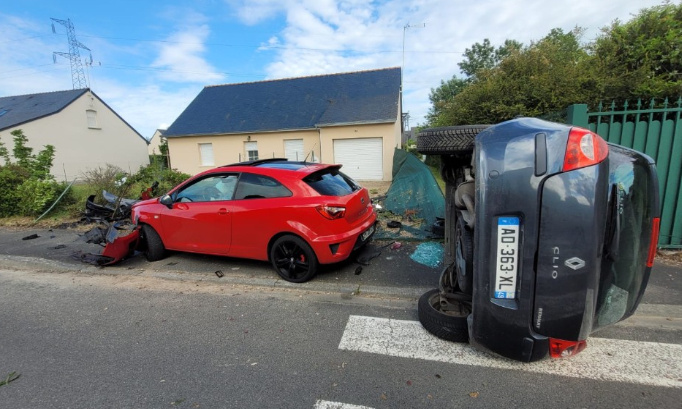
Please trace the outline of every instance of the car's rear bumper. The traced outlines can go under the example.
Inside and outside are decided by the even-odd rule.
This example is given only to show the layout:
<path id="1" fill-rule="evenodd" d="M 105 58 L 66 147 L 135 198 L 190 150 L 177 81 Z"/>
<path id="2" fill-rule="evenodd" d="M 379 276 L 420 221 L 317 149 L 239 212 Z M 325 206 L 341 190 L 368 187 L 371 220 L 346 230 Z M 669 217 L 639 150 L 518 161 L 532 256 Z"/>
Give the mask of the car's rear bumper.
<path id="1" fill-rule="evenodd" d="M 377 218 L 376 213 L 372 211 L 371 216 L 352 229 L 341 234 L 322 236 L 318 236 L 309 242 L 315 252 L 320 264 L 329 264 L 344 261 L 351 255 L 352 251 L 367 243 L 373 236 Z M 366 237 L 362 237 L 364 233 L 368 233 Z"/>

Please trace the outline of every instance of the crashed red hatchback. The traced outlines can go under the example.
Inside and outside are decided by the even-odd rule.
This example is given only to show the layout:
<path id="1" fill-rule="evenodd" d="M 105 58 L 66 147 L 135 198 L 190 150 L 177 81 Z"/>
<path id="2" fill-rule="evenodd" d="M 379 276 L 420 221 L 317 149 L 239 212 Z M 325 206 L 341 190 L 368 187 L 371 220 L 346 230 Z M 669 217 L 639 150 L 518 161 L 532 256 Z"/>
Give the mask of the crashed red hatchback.
<path id="1" fill-rule="evenodd" d="M 308 281 L 316 274 L 319 264 L 331 264 L 347 259 L 352 251 L 365 245 L 373 236 L 377 217 L 367 191 L 338 169 L 342 166 L 302 162 L 291 162 L 284 159 L 266 159 L 223 166 L 200 173 L 179 185 L 162 197 L 138 202 L 132 207 L 131 218 L 139 227 L 142 249 L 149 261 L 161 260 L 169 250 L 270 261 L 279 275 L 285 280 L 298 283 Z"/>

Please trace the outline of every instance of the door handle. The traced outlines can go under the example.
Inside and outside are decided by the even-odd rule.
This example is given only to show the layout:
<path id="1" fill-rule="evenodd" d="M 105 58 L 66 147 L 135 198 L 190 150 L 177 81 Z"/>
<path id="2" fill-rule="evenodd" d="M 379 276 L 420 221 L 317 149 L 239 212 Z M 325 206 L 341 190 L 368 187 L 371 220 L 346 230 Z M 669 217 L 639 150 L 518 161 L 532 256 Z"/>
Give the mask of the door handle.
<path id="1" fill-rule="evenodd" d="M 218 210 L 218 214 L 221 215 L 223 215 L 228 214 L 228 210 L 225 208 L 221 208 Z"/>

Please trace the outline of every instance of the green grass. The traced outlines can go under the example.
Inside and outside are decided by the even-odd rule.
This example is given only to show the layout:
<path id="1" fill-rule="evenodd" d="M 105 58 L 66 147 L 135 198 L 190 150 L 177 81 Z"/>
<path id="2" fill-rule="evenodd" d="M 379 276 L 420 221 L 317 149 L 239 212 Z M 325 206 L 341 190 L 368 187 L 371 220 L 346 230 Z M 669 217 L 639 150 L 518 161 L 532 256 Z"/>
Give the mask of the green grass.
<path id="1" fill-rule="evenodd" d="M 440 188 L 443 193 L 445 194 L 445 182 L 442 178 L 439 168 L 431 166 L 429 166 L 429 168 Z"/>

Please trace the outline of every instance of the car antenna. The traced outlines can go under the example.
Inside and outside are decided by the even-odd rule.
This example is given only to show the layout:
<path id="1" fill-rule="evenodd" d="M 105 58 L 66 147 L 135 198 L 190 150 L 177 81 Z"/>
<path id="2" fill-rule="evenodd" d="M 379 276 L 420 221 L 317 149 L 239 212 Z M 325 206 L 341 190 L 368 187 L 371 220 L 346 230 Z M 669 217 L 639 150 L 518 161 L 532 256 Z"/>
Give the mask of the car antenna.
<path id="1" fill-rule="evenodd" d="M 311 153 L 313 153 L 316 146 L 317 146 L 317 141 L 311 150 L 306 157 L 305 157 L 303 162 L 306 163 L 308 158 L 309 157 Z"/>

